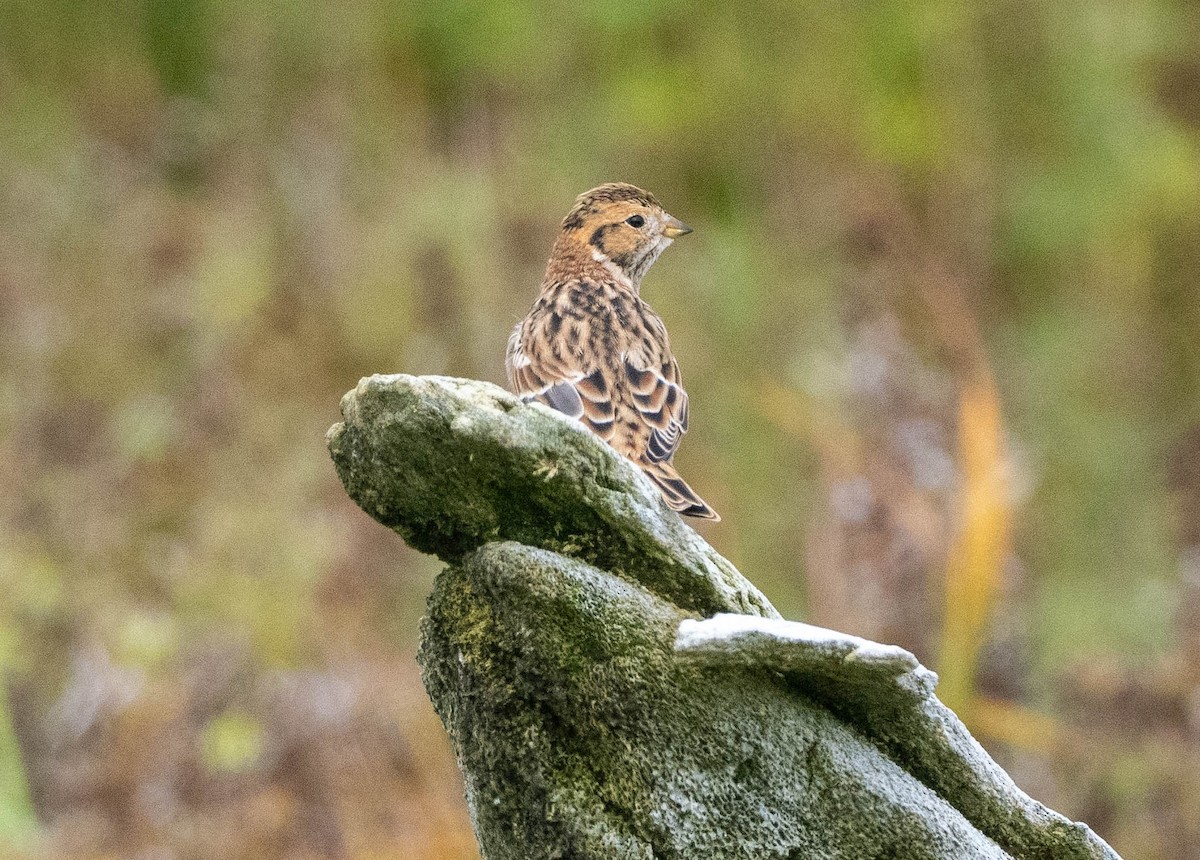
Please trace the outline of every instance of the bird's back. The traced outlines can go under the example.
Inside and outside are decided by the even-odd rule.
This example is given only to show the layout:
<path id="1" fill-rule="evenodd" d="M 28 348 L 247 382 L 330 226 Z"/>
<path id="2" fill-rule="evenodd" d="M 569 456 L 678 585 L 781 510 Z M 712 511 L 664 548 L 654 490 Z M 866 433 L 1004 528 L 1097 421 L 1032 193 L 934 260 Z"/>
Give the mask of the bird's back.
<path id="1" fill-rule="evenodd" d="M 526 400 L 537 400 L 578 420 L 636 464 L 658 485 L 672 508 L 688 515 L 720 519 L 674 470 L 672 459 L 688 423 L 688 404 L 677 364 L 671 351 L 664 323 L 639 294 L 640 276 L 671 238 L 689 229 L 663 212 L 651 198 L 635 201 L 632 185 L 608 189 L 593 202 L 583 194 L 566 222 L 554 249 L 538 300 L 509 338 L 505 361 L 511 388 Z M 649 218 L 660 232 L 638 245 Z"/>

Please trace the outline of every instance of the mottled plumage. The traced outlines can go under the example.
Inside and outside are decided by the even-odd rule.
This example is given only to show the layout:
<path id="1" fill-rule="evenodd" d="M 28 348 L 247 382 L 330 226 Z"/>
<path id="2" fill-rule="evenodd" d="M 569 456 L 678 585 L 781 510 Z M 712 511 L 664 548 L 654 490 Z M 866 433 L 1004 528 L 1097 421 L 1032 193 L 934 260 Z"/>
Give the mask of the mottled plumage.
<path id="1" fill-rule="evenodd" d="M 665 212 L 653 195 L 625 183 L 611 183 L 582 194 L 564 221 L 552 253 L 538 300 L 509 338 L 506 365 L 511 388 L 524 399 L 539 401 L 577 419 L 635 463 L 656 483 L 670 507 L 684 514 L 716 520 L 719 516 L 685 483 L 671 463 L 688 423 L 688 398 L 662 320 L 639 295 L 641 279 L 660 253 L 676 238 L 691 229 Z"/>

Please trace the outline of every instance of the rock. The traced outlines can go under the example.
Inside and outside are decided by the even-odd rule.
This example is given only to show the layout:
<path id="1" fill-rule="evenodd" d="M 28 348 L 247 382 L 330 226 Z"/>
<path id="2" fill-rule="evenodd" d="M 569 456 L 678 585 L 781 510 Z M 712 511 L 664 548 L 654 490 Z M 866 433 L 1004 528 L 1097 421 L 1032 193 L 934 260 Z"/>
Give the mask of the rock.
<path id="1" fill-rule="evenodd" d="M 779 616 L 757 589 L 664 505 L 655 487 L 633 466 L 577 423 L 539 404 L 526 405 L 495 385 L 452 378 L 397 375 L 367 377 L 341 401 L 344 421 L 330 429 L 328 441 L 335 465 L 349 495 L 372 517 L 400 533 L 411 546 L 452 562 L 487 542 L 510 540 L 563 552 L 634 580 L 678 605 L 707 615 L 724 610 Z"/>
<path id="2" fill-rule="evenodd" d="M 365 511 L 416 546 L 449 562 L 430 598 L 419 657 L 428 692 L 455 745 L 474 825 L 485 860 L 656 858 L 1116 858 L 1116 854 L 1084 825 L 1072 823 L 1022 793 L 933 694 L 936 678 L 907 651 L 780 619 L 767 600 L 672 512 L 638 470 L 573 421 L 484 383 L 435 377 L 379 376 L 364 380 L 343 401 L 344 422 L 329 431 L 330 450 L 347 491 Z"/>

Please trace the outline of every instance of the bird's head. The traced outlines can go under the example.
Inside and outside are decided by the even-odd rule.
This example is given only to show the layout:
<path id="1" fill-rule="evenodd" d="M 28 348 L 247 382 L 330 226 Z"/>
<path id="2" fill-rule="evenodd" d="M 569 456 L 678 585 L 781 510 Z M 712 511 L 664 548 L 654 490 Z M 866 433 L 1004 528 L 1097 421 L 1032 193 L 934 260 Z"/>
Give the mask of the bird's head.
<path id="1" fill-rule="evenodd" d="M 613 265 L 624 274 L 636 289 L 646 272 L 664 249 L 676 238 L 692 231 L 690 227 L 668 214 L 652 194 L 627 183 L 609 183 L 585 192 L 578 197 L 573 208 L 563 221 L 561 240 L 580 247 L 600 263 Z"/>

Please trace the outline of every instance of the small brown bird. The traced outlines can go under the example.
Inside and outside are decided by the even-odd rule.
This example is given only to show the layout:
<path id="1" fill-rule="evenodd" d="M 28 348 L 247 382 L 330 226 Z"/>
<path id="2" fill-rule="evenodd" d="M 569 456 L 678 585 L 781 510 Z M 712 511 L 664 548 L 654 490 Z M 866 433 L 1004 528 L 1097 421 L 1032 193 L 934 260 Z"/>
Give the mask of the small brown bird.
<path id="1" fill-rule="evenodd" d="M 669 507 L 685 515 L 718 520 L 719 516 L 686 484 L 671 462 L 688 424 L 688 398 L 662 320 L 640 296 L 641 279 L 663 250 L 692 228 L 668 214 L 652 195 L 628 183 L 605 184 L 580 195 L 563 223 L 549 260 L 540 295 L 526 318 L 516 326 L 508 342 L 506 365 L 510 387 L 527 402 L 534 399 L 575 418 L 640 467 L 660 489 Z"/>

